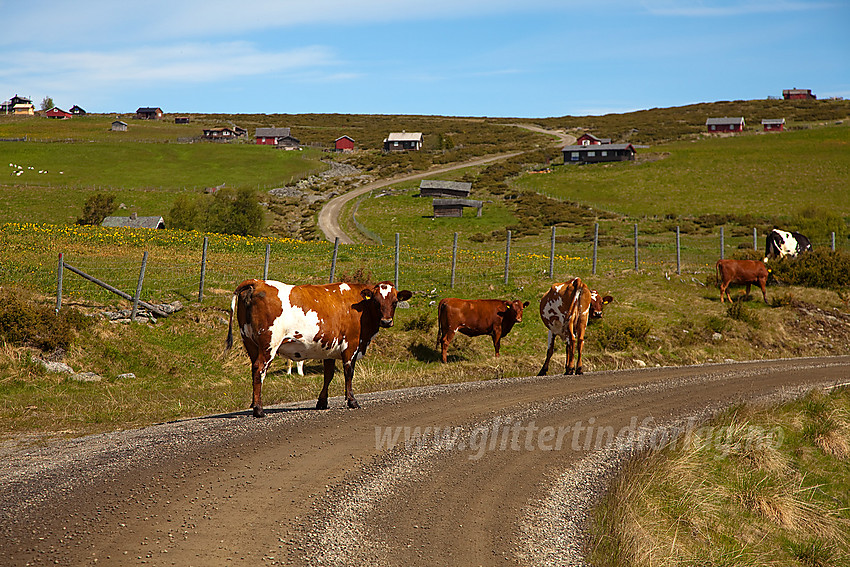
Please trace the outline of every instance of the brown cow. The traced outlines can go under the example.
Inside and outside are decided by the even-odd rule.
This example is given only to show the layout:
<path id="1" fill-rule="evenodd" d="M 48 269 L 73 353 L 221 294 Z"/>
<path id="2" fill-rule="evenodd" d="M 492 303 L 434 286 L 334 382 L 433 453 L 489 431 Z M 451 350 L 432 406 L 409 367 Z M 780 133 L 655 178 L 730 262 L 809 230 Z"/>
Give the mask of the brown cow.
<path id="1" fill-rule="evenodd" d="M 716 264 L 717 279 L 721 294 L 721 302 L 724 302 L 724 293 L 731 303 L 732 301 L 730 294 L 729 296 L 728 287 L 732 284 L 746 284 L 746 293 L 749 295 L 752 284 L 760 285 L 765 303 L 767 303 L 766 294 L 766 284 L 769 272 L 763 261 L 749 260 L 719 259 Z"/>
<path id="2" fill-rule="evenodd" d="M 577 277 L 570 282 L 553 284 L 550 289 L 541 299 L 540 308 L 541 319 L 548 330 L 548 345 L 546 359 L 538 375 L 542 376 L 547 374 L 550 360 L 554 352 L 555 336 L 560 337 L 567 343 L 567 356 L 565 374 L 583 374 L 582 359 L 582 349 L 589 317 L 601 318 L 604 305 L 613 301 L 613 297 L 609 295 L 601 299 L 595 290 L 591 290 Z"/>
<path id="3" fill-rule="evenodd" d="M 529 305 L 529 301 L 523 302 L 519 300 L 508 301 L 493 299 L 470 300 L 453 298 L 444 298 L 438 304 L 438 315 L 439 329 L 437 343 L 441 350 L 441 358 L 443 363 L 447 362 L 447 348 L 457 332 L 470 336 L 490 335 L 495 349 L 495 357 L 499 356 L 501 338 L 508 334 L 516 322 L 522 322 L 523 308 Z"/>
<path id="4" fill-rule="evenodd" d="M 226 350 L 232 346 L 232 322 L 235 313 L 246 351 L 251 359 L 253 387 L 252 409 L 255 417 L 264 417 L 261 395 L 262 385 L 269 366 L 278 352 L 292 360 L 317 359 L 324 360 L 324 385 L 317 402 L 316 409 L 328 409 L 328 387 L 333 377 L 336 359 L 342 360 L 345 380 L 345 392 L 348 408 L 360 407 L 353 394 L 352 385 L 355 362 L 365 354 L 368 346 L 381 327 L 392 327 L 397 302 L 409 299 L 412 294 L 409 290 L 397 291 L 389 281 L 373 285 L 340 283 L 324 285 L 288 285 L 276 281 L 251 279 L 243 282 L 235 289 L 231 304 L 230 325 L 226 341 Z"/>

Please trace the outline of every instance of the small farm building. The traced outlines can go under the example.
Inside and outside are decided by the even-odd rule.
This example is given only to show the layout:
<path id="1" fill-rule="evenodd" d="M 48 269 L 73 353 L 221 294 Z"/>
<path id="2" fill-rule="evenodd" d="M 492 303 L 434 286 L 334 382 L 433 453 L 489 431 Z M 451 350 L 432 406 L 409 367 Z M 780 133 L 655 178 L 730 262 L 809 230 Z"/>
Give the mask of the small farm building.
<path id="1" fill-rule="evenodd" d="M 355 150 L 355 142 L 350 136 L 344 135 L 334 140 L 334 145 L 335 151 L 342 152 L 349 152 Z"/>
<path id="2" fill-rule="evenodd" d="M 267 128 L 257 128 L 255 132 L 255 143 L 261 145 L 272 145 L 280 147 L 298 147 L 300 143 L 298 139 L 291 136 L 291 129 L 287 127 L 269 127 Z"/>
<path id="3" fill-rule="evenodd" d="M 87 114 L 85 110 L 79 106 L 75 105 L 70 108 L 71 115 L 72 114 L 75 116 L 83 116 Z"/>
<path id="4" fill-rule="evenodd" d="M 114 131 L 127 131 L 128 129 L 128 125 L 127 123 L 122 121 L 116 120 L 111 123 L 111 130 Z"/>
<path id="5" fill-rule="evenodd" d="M 812 93 L 810 89 L 800 89 L 795 88 L 791 89 L 783 89 L 783 99 L 787 100 L 808 99 L 816 99 L 816 96 Z"/>
<path id="6" fill-rule="evenodd" d="M 47 118 L 58 119 L 70 119 L 73 115 L 69 112 L 63 110 L 57 107 L 54 107 L 44 112 Z"/>
<path id="7" fill-rule="evenodd" d="M 604 139 L 598 138 L 590 133 L 586 133 L 576 139 L 576 145 L 592 145 L 611 144 L 611 138 Z"/>
<path id="8" fill-rule="evenodd" d="M 745 121 L 743 117 L 721 117 L 717 118 L 708 118 L 706 122 L 707 130 L 712 133 L 717 132 L 743 132 L 745 125 Z"/>
<path id="9" fill-rule="evenodd" d="M 233 129 L 229 127 L 223 127 L 221 128 L 211 128 L 203 130 L 203 137 L 205 140 L 222 141 L 230 140 L 238 138 L 239 134 Z"/>
<path id="10" fill-rule="evenodd" d="M 427 197 L 459 198 L 464 199 L 468 197 L 471 191 L 472 184 L 468 182 L 462 182 L 435 180 L 422 180 L 420 183 L 420 197 Z"/>
<path id="11" fill-rule="evenodd" d="M 424 137 L 422 133 L 408 133 L 404 131 L 399 133 L 390 133 L 383 142 L 383 152 L 404 151 L 419 151 L 423 145 Z"/>
<path id="12" fill-rule="evenodd" d="M 4 101 L 0 106 L 0 113 L 6 114 L 25 115 L 34 115 L 35 111 L 35 108 L 31 100 L 25 97 L 22 97 L 17 94 L 8 101 Z"/>
<path id="13" fill-rule="evenodd" d="M 628 143 L 622 144 L 577 145 L 570 145 L 562 148 L 564 163 L 592 163 L 605 162 L 628 161 L 635 159 L 636 152 L 634 146 Z"/>
<path id="14" fill-rule="evenodd" d="M 187 116 L 179 116 L 174 119 L 175 124 L 189 124 L 191 119 Z"/>
<path id="15" fill-rule="evenodd" d="M 463 199 L 433 199 L 433 207 L 434 217 L 463 217 L 463 207 L 477 208 L 477 216 L 481 218 L 483 210 L 483 201 Z"/>
<path id="16" fill-rule="evenodd" d="M 114 216 L 106 217 L 100 225 L 104 227 L 148 228 L 149 229 L 164 229 L 165 225 L 163 217 L 159 216 L 147 216 L 141 217 L 134 213 L 127 217 L 123 216 Z"/>
<path id="17" fill-rule="evenodd" d="M 163 116 L 163 112 L 161 108 L 155 107 L 141 107 L 137 109 L 135 118 L 139 119 L 156 120 L 160 120 Z"/>
<path id="18" fill-rule="evenodd" d="M 761 121 L 764 131 L 784 131 L 785 121 L 784 117 L 779 119 L 764 119 Z"/>

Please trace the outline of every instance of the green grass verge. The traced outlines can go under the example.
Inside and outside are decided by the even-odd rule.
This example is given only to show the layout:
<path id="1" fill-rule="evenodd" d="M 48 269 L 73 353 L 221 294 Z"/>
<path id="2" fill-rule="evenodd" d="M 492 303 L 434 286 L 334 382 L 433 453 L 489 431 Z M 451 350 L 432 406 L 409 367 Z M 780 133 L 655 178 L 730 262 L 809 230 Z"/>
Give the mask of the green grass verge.
<path id="1" fill-rule="evenodd" d="M 850 564 L 850 392 L 843 389 L 828 395 L 814 391 L 802 399 L 778 407 L 760 408 L 745 406 L 728 411 L 665 449 L 640 456 L 627 465 L 595 512 L 591 563 L 601 567 L 637 567 L 653 565 L 707 566 L 725 565 L 787 567 L 805 566 L 822 567 Z"/>

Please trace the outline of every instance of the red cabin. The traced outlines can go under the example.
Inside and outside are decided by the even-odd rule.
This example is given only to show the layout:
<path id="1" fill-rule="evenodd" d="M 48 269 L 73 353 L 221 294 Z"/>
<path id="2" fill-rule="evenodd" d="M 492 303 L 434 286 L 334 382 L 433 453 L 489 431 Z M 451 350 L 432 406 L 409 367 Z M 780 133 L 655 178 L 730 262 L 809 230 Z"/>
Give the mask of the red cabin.
<path id="1" fill-rule="evenodd" d="M 45 116 L 49 118 L 58 119 L 70 119 L 73 115 L 69 112 L 65 111 L 57 107 L 53 107 L 45 112 Z"/>
<path id="2" fill-rule="evenodd" d="M 349 152 L 355 150 L 355 141 L 347 135 L 344 135 L 334 141 L 335 150 L 339 152 Z"/>

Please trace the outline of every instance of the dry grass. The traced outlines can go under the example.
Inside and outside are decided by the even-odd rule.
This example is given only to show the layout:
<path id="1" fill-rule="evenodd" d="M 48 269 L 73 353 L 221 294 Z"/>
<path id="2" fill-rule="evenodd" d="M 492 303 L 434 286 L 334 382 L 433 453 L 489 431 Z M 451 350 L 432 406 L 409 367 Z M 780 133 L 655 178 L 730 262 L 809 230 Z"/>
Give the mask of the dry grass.
<path id="1" fill-rule="evenodd" d="M 716 419 L 662 450 L 651 452 L 629 462 L 615 482 L 596 513 L 592 558 L 594 566 L 706 565 L 759 565 L 780 566 L 815 565 L 845 565 L 850 559 L 850 517 L 848 513 L 850 470 L 840 462 L 841 456 L 819 439 L 829 437 L 839 446 L 848 442 L 846 410 L 850 396 L 846 390 L 829 397 L 816 392 L 803 400 L 777 408 L 739 408 Z M 804 431 L 824 415 L 829 415 L 834 426 L 828 433 L 810 440 Z"/>

